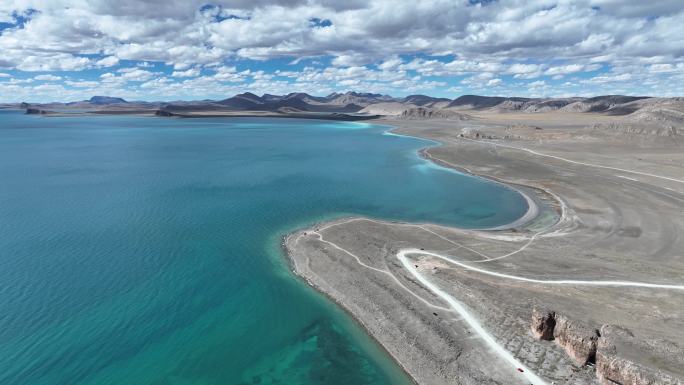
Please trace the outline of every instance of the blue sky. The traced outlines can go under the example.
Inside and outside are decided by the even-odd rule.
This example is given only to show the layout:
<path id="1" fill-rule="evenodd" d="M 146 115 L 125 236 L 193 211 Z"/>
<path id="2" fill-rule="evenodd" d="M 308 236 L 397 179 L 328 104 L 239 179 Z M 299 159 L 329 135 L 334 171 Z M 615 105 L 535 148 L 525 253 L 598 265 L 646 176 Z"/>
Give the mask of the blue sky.
<path id="1" fill-rule="evenodd" d="M 159 0 L 2 0 L 0 8 L 0 102 L 82 100 L 94 95 L 113 95 L 135 100 L 221 99 L 240 92 L 271 93 L 306 92 L 318 95 L 352 90 L 401 96 L 418 93 L 452 98 L 465 94 L 547 97 L 577 95 L 620 94 L 666 96 L 684 96 L 684 4 L 680 1 L 639 2 L 614 0 L 539 1 L 377 0 L 368 1 L 296 0 L 235 0 L 231 1 Z"/>

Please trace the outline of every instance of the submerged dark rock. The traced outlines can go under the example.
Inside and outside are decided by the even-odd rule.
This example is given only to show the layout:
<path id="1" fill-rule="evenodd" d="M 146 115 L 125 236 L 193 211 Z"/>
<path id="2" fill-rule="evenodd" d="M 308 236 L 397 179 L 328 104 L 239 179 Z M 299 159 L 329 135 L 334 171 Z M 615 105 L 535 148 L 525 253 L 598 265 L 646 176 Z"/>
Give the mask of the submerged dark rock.
<path id="1" fill-rule="evenodd" d="M 176 116 L 177 115 L 169 111 L 160 109 L 161 110 L 156 110 L 154 114 L 157 116 L 168 117 Z"/>

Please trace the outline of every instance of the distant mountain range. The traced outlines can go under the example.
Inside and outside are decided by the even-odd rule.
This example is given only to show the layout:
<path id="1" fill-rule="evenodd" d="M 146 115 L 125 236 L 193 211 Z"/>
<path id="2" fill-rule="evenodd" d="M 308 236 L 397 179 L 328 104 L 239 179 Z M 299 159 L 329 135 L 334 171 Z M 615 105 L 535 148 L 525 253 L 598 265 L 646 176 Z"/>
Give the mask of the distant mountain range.
<path id="1" fill-rule="evenodd" d="M 355 92 L 335 93 L 325 96 L 315 96 L 304 93 L 292 93 L 285 95 L 264 94 L 260 96 L 247 92 L 221 100 L 180 101 L 172 102 L 130 102 L 118 97 L 98 96 L 80 102 L 36 104 L 21 103 L 18 107 L 27 109 L 28 113 L 46 113 L 55 110 L 85 109 L 100 113 L 126 113 L 153 112 L 163 116 L 179 116 L 250 115 L 253 111 L 270 116 L 329 117 L 356 119 L 381 116 L 402 119 L 469 119 L 468 113 L 508 112 L 535 113 L 554 111 L 584 113 L 598 113 L 612 115 L 632 115 L 638 120 L 680 125 L 684 123 L 684 98 L 661 98 L 641 96 L 608 95 L 595 97 L 535 98 L 464 95 L 454 99 L 440 98 L 423 95 L 412 95 L 400 98 L 380 94 Z"/>

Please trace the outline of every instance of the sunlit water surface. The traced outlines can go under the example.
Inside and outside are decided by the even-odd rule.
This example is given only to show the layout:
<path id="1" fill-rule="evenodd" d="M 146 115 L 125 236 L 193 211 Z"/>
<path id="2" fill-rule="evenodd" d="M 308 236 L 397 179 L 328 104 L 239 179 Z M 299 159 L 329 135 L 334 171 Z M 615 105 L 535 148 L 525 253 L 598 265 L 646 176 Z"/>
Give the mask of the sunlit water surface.
<path id="1" fill-rule="evenodd" d="M 382 135 L 387 128 L 367 124 L 283 119 L 171 119 L 147 117 L 39 117 L 4 110 L 0 115 L 0 385 L 87 385 L 376 384 L 408 384 L 408 379 L 386 354 L 345 314 L 291 274 L 280 249 L 280 238 L 291 230 L 320 220 L 352 214 L 411 221 L 430 221 L 466 227 L 490 227 L 514 221 L 528 209 L 522 196 L 501 186 L 434 166 L 419 158 L 416 150 L 434 143 L 406 137 Z"/>

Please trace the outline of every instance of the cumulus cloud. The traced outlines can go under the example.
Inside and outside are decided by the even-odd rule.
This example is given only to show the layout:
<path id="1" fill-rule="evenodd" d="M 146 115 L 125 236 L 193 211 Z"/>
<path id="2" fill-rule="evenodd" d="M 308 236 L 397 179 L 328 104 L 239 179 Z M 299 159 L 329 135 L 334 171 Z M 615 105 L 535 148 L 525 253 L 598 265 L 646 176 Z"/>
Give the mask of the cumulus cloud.
<path id="1" fill-rule="evenodd" d="M 138 68 L 139 67 L 131 67 L 127 68 L 123 68 L 118 70 L 117 72 L 120 73 L 119 78 L 124 79 L 122 80 L 129 81 L 140 82 L 147 81 L 153 78 L 156 74 L 150 71 Z"/>
<path id="2" fill-rule="evenodd" d="M 684 69 L 684 3 L 678 0 L 650 2 L 628 2 L 621 0 L 504 0 L 484 2 L 445 0 L 402 1 L 390 0 L 347 1 L 319 0 L 6 0 L 0 2 L 0 22 L 8 26 L 0 31 L 0 69 L 33 72 L 98 70 L 104 85 L 124 87 L 132 94 L 144 84 L 148 92 L 156 85 L 166 90 L 191 86 L 204 87 L 205 82 L 226 82 L 230 88 L 248 81 L 254 88 L 296 86 L 304 89 L 333 90 L 348 87 L 403 91 L 440 86 L 449 77 L 451 89 L 518 84 L 519 89 L 529 89 L 528 84 L 539 79 L 551 80 L 570 79 L 570 84 L 599 85 L 628 80 L 626 74 L 662 92 L 664 76 L 670 76 L 670 88 Z M 279 62 L 274 71 L 239 71 L 233 67 L 250 60 Z M 138 62 L 173 67 L 165 75 L 140 66 L 121 72 L 118 67 Z M 293 70 L 283 63 L 310 63 L 314 58 L 330 65 Z M 75 81 L 63 88 L 84 88 L 87 83 Z"/>
<path id="3" fill-rule="evenodd" d="M 108 56 L 96 61 L 95 65 L 99 67 L 111 67 L 116 65 L 119 64 L 119 59 L 115 56 Z"/>
<path id="4" fill-rule="evenodd" d="M 494 78 L 496 79 L 490 79 L 487 83 L 486 85 L 489 86 L 497 86 L 502 84 L 503 83 L 502 79 L 498 78 Z"/>
<path id="5" fill-rule="evenodd" d="M 632 79 L 632 75 L 628 73 L 624 73 L 622 74 L 609 75 L 601 76 L 596 76 L 586 80 L 583 80 L 582 83 L 589 84 L 598 84 L 614 82 L 620 82 L 627 81 Z"/>
<path id="6" fill-rule="evenodd" d="M 530 79 L 536 78 L 541 76 L 543 66 L 538 64 L 527 64 L 515 63 L 508 68 L 506 72 L 513 74 L 515 78 Z"/>
<path id="7" fill-rule="evenodd" d="M 174 71 L 171 76 L 176 77 L 195 77 L 200 75 L 200 69 L 196 67 L 195 68 L 191 68 L 187 70 L 183 71 Z"/>
<path id="8" fill-rule="evenodd" d="M 42 75 L 38 75 L 34 77 L 35 80 L 42 81 L 57 81 L 62 79 L 62 77 L 48 74 L 44 74 Z"/>
<path id="9" fill-rule="evenodd" d="M 359 65 L 397 55 L 420 51 L 429 54 L 460 54 L 470 58 L 485 54 L 519 58 L 540 58 L 551 55 L 566 57 L 604 54 L 611 52 L 626 56 L 651 56 L 657 53 L 680 57 L 683 52 L 682 39 L 672 34 L 684 19 L 682 2 L 670 1 L 631 5 L 612 0 L 538 1 L 503 0 L 482 5 L 472 5 L 465 1 L 431 0 L 416 2 L 398 2 L 391 0 L 375 0 L 344 7 L 331 1 L 217 1 L 208 6 L 206 1 L 184 0 L 152 1 L 118 1 L 14 0 L 0 5 L 0 12 L 6 14 L 31 8 L 39 10 L 24 27 L 5 31 L 0 38 L 0 47 L 28 51 L 48 49 L 74 55 L 98 52 L 110 53 L 120 59 L 161 61 L 186 64 L 206 63 L 236 56 L 261 59 L 284 56 L 306 56 L 333 55 L 340 65 Z"/>
<path id="10" fill-rule="evenodd" d="M 575 73 L 580 72 L 588 72 L 595 71 L 601 68 L 601 65 L 596 63 L 592 64 L 571 64 L 559 66 L 554 66 L 547 69 L 544 73 L 546 75 L 556 76 L 559 75 L 566 75 Z"/>
<path id="11" fill-rule="evenodd" d="M 76 88 L 95 88 L 101 85 L 99 84 L 101 83 L 94 81 L 71 81 L 67 80 L 66 82 L 65 80 L 65 84 Z"/>

